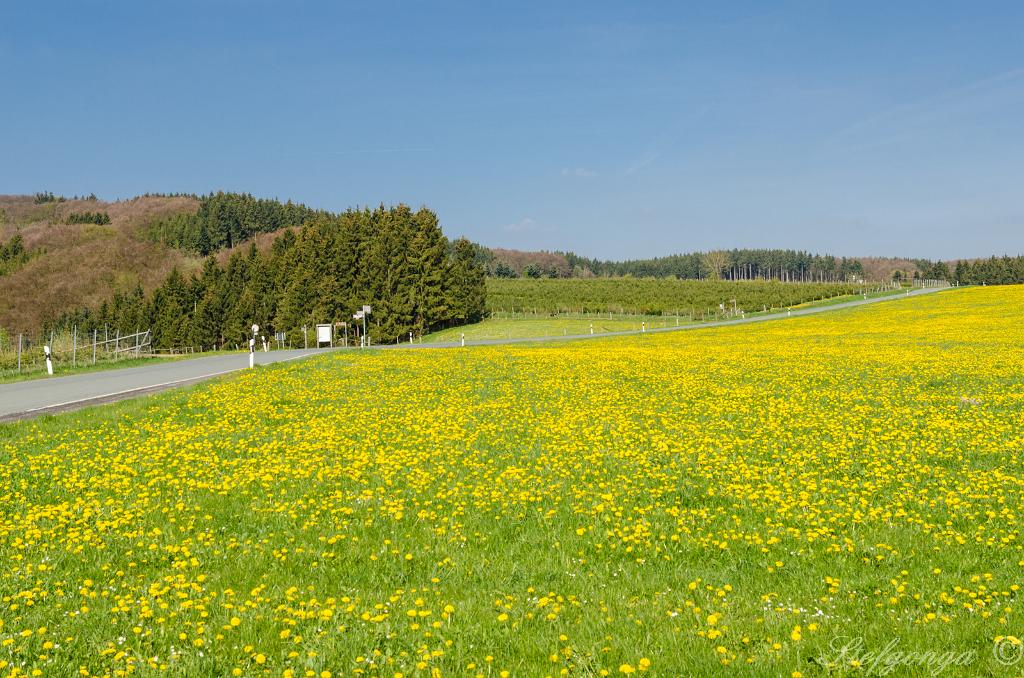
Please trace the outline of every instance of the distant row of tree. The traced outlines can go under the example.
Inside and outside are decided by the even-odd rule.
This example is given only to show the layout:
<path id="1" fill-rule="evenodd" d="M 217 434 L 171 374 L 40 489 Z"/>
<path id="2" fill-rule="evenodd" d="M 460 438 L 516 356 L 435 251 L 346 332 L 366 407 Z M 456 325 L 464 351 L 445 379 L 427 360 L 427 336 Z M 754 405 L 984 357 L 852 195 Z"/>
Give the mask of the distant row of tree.
<path id="1" fill-rule="evenodd" d="M 426 208 L 415 211 L 403 206 L 352 211 L 337 215 L 318 213 L 299 228 L 286 230 L 274 241 L 268 252 L 262 253 L 252 244 L 246 253 L 236 249 L 222 265 L 211 255 L 196 274 L 186 277 L 176 268 L 159 288 L 148 296 L 139 288 L 127 294 L 119 294 L 95 311 L 85 309 L 64 316 L 55 324 L 60 327 L 78 326 L 79 331 L 103 330 L 127 333 L 151 327 L 154 345 L 159 348 L 200 347 L 245 344 L 255 322 L 267 336 L 284 331 L 293 344 L 302 345 L 302 327 L 327 322 L 352 322 L 352 315 L 365 304 L 373 307 L 368 326 L 373 343 L 390 342 L 449 326 L 479 321 L 485 312 L 485 277 L 483 268 L 475 260 L 475 246 L 464 238 L 451 243 L 443 234 L 435 214 Z"/>
<path id="2" fill-rule="evenodd" d="M 573 269 L 585 275 L 589 272 L 598 276 L 673 277 L 682 279 L 771 280 L 811 282 L 833 282 L 849 280 L 863 276 L 863 268 L 858 260 L 787 249 L 733 249 L 672 255 L 664 257 L 616 262 L 584 258 L 569 252 L 566 257 Z"/>
<path id="3" fill-rule="evenodd" d="M 994 257 L 972 261 L 959 261 L 950 275 L 949 269 L 944 263 L 940 262 L 932 269 L 930 277 L 945 279 L 968 285 L 979 285 L 1020 284 L 1024 283 L 1024 256 L 1009 257 L 1004 256 L 999 258 Z"/>
<path id="4" fill-rule="evenodd" d="M 480 258 L 493 278 L 555 278 L 620 277 L 624 276 L 686 279 L 767 280 L 833 282 L 863 278 L 863 267 L 857 259 L 814 254 L 796 250 L 774 249 L 740 249 L 680 254 L 642 260 L 608 261 L 584 257 L 571 252 L 545 252 L 527 253 L 496 249 L 481 253 Z"/>
<path id="5" fill-rule="evenodd" d="M 317 210 L 290 201 L 283 203 L 276 200 L 256 198 L 249 194 L 219 192 L 199 197 L 200 207 L 196 213 L 180 213 L 151 225 L 150 234 L 155 240 L 176 248 L 204 255 L 209 254 L 223 248 L 229 248 L 251 238 L 257 234 L 275 231 L 288 226 L 299 226 L 321 217 L 331 217 L 328 212 Z"/>
<path id="6" fill-rule="evenodd" d="M 571 252 L 533 252 L 480 248 L 476 256 L 491 278 L 571 278 L 616 277 L 743 280 L 777 280 L 787 282 L 851 282 L 873 277 L 865 273 L 864 263 L 860 259 L 817 254 L 787 249 L 742 249 L 696 252 L 642 260 L 606 261 L 582 257 Z M 1024 283 L 1024 257 L 1003 257 L 961 262 L 952 267 L 947 262 L 924 259 L 890 260 L 896 266 L 885 272 L 883 277 L 901 281 L 915 279 L 942 280 L 964 284 L 1003 284 Z"/>
<path id="7" fill-rule="evenodd" d="M 39 192 L 34 195 L 34 204 L 61 203 L 69 200 L 64 196 L 55 194 L 48 191 L 46 192 Z M 98 199 L 94 192 L 87 195 L 80 196 L 76 195 L 71 198 L 71 200 L 76 200 L 97 201 Z"/>
<path id="8" fill-rule="evenodd" d="M 65 219 L 65 224 L 90 224 L 103 225 L 110 224 L 111 221 L 108 213 L 99 211 L 95 212 L 87 211 L 85 212 L 71 212 Z"/>
<path id="9" fill-rule="evenodd" d="M 51 192 L 37 192 L 34 197 L 34 204 L 44 204 L 54 202 L 63 202 L 67 199 L 65 197 L 56 195 Z"/>

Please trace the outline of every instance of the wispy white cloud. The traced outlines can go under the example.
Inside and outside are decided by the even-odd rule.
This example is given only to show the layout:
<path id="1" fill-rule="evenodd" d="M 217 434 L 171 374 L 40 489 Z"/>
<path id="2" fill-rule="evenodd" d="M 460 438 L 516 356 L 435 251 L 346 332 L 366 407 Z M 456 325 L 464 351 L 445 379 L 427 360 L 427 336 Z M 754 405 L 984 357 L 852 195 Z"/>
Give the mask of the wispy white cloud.
<path id="1" fill-rule="evenodd" d="M 625 169 L 624 174 L 627 176 L 634 174 L 652 163 L 662 156 L 667 148 L 667 145 L 660 148 L 649 150 L 638 157 Z"/>
<path id="2" fill-rule="evenodd" d="M 633 175 L 655 162 L 674 147 L 684 136 L 686 126 L 702 119 L 710 112 L 712 106 L 705 104 L 677 120 L 667 129 L 640 154 L 629 163 L 623 172 L 625 176 Z"/>
<path id="3" fill-rule="evenodd" d="M 576 177 L 585 178 L 597 176 L 597 171 L 582 167 L 570 168 L 564 167 L 561 171 L 561 175 L 564 177 Z"/>
<path id="4" fill-rule="evenodd" d="M 503 227 L 505 231 L 515 233 L 529 232 L 538 230 L 539 226 L 536 221 L 529 217 L 526 217 L 515 223 L 508 224 Z"/>
<path id="5" fill-rule="evenodd" d="M 977 111 L 991 104 L 991 99 L 1007 91 L 1018 91 L 1024 76 L 1024 67 L 989 76 L 927 96 L 890 106 L 840 129 L 825 140 L 825 146 L 840 146 L 875 147 L 897 142 L 924 130 L 929 126 Z"/>

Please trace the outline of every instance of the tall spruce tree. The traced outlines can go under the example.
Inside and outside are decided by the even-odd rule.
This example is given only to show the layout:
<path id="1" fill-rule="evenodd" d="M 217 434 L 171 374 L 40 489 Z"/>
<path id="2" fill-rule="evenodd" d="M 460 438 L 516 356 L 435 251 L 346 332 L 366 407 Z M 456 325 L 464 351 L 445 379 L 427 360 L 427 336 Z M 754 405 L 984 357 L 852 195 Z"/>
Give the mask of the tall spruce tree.
<path id="1" fill-rule="evenodd" d="M 454 254 L 449 270 L 449 278 L 448 304 L 451 311 L 450 316 L 455 325 L 476 322 L 482 319 L 486 309 L 485 288 L 485 277 L 483 268 L 476 262 L 472 243 L 463 237 L 454 242 Z"/>

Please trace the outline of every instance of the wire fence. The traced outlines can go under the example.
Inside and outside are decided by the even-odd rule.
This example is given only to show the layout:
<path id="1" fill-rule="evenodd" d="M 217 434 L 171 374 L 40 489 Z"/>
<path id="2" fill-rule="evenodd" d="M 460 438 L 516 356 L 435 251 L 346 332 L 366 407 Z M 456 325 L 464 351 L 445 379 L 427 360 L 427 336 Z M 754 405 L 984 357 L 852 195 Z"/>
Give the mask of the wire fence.
<path id="1" fill-rule="evenodd" d="M 47 371 L 45 347 L 49 347 L 54 372 L 141 357 L 151 354 L 152 335 L 149 329 L 123 335 L 117 330 L 98 330 L 80 333 L 73 327 L 71 331 L 44 333 L 10 333 L 0 330 L 0 374 L 28 374 Z"/>

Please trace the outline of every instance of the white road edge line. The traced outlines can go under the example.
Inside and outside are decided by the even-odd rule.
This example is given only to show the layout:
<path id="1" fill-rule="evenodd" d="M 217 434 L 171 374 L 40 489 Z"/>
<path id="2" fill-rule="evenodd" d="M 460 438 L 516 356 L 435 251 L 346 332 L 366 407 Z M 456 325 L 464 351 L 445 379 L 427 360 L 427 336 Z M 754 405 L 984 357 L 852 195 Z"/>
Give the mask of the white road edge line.
<path id="1" fill-rule="evenodd" d="M 210 378 L 249 368 L 243 366 L 237 368 L 166 382 L 137 387 L 109 393 L 96 395 L 69 401 L 28 409 L 16 414 L 27 414 L 44 410 L 55 409 L 79 403 L 102 399 L 132 393 L 138 391 L 154 389 L 186 382 Z M 271 362 L 266 364 L 282 363 L 311 356 L 316 354 L 310 353 Z"/>

